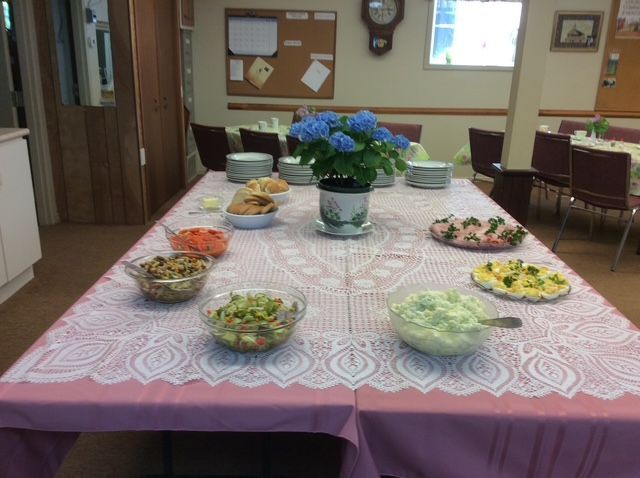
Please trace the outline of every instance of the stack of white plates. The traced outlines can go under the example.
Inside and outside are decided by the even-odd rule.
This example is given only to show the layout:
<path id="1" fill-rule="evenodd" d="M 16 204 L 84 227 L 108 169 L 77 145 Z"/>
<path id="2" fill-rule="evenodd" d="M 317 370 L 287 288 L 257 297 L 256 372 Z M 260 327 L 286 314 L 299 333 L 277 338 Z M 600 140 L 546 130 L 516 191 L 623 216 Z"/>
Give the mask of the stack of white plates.
<path id="1" fill-rule="evenodd" d="M 227 155 L 226 170 L 227 179 L 234 182 L 245 182 L 248 180 L 272 175 L 273 158 L 270 154 L 255 152 L 245 152 L 243 153 L 232 153 Z"/>
<path id="2" fill-rule="evenodd" d="M 378 175 L 376 179 L 371 183 L 375 187 L 383 187 L 393 185 L 395 181 L 395 174 L 389 175 L 386 174 L 383 169 L 377 169 L 377 173 Z"/>
<path id="3" fill-rule="evenodd" d="M 279 178 L 285 180 L 289 183 L 298 185 L 307 184 L 313 184 L 317 182 L 317 179 L 313 177 L 313 173 L 309 164 L 305 165 L 300 165 L 300 157 L 287 156 L 279 158 L 278 164 Z"/>
<path id="4" fill-rule="evenodd" d="M 450 185 L 453 171 L 453 164 L 437 161 L 425 161 L 409 162 L 406 177 L 407 183 L 413 186 L 428 189 L 443 188 Z"/>

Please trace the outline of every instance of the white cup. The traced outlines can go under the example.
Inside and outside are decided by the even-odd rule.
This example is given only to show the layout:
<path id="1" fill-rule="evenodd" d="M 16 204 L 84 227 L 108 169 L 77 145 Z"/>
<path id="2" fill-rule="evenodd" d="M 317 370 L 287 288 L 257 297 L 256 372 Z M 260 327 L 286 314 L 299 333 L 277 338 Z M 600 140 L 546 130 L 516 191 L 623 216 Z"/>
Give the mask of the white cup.
<path id="1" fill-rule="evenodd" d="M 547 125 L 540 125 L 538 129 L 538 131 L 548 133 L 550 130 L 549 126 Z"/>
<path id="2" fill-rule="evenodd" d="M 261 131 L 266 131 L 267 129 L 267 122 L 265 121 L 258 121 L 258 129 Z"/>
<path id="3" fill-rule="evenodd" d="M 279 118 L 275 117 L 271 117 L 271 126 L 274 130 L 278 130 L 279 128 Z"/>
<path id="4" fill-rule="evenodd" d="M 574 134 L 577 138 L 586 138 L 587 132 L 586 130 L 576 130 L 575 129 Z"/>

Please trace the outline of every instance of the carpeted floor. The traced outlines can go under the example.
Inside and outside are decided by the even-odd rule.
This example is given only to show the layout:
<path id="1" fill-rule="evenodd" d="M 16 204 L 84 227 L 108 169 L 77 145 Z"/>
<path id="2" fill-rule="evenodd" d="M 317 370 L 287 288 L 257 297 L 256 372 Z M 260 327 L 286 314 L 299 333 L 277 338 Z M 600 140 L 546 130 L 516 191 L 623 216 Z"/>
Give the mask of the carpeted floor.
<path id="1" fill-rule="evenodd" d="M 0 371 L 4 371 L 147 230 L 149 226 L 110 226 L 61 224 L 40 228 L 43 257 L 35 266 L 35 279 L 0 306 L 0 334 L 2 341 L 0 352 Z M 609 270 L 623 227 L 610 217 L 602 226 L 597 220 L 592 239 L 588 235 L 588 221 L 585 213 L 576 213 L 571 219 L 558 251 L 559 256 L 632 321 L 640 327 L 640 301 L 636 298 L 640 287 L 640 255 L 634 254 L 640 235 L 640 227 L 636 223 L 632 229 L 617 272 Z M 134 477 L 161 473 L 161 433 L 147 432 L 97 433 L 83 434 L 58 473 L 58 478 L 93 477 Z M 210 433 L 175 433 L 175 468 L 180 474 L 215 473 L 227 476 L 257 475 L 260 465 L 260 439 L 256 434 Z M 337 477 L 341 442 L 323 435 L 273 434 L 272 439 L 272 468 L 274 476 L 303 477 Z M 553 198 L 543 201 L 540 219 L 532 206 L 528 229 L 550 248 L 560 223 L 560 217 L 553 213 Z M 487 193 L 491 185 L 479 182 L 479 187 Z"/>

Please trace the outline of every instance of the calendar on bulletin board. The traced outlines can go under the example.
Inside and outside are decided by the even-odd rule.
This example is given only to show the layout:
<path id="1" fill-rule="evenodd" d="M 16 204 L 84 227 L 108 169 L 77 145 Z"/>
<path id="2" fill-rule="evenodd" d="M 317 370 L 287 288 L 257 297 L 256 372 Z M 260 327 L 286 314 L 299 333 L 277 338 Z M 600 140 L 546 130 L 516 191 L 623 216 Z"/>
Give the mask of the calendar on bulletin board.
<path id="1" fill-rule="evenodd" d="M 226 73 L 227 95 L 306 98 L 333 98 L 334 92 L 335 62 L 336 12 L 322 11 L 312 11 L 225 9 L 226 39 Z"/>

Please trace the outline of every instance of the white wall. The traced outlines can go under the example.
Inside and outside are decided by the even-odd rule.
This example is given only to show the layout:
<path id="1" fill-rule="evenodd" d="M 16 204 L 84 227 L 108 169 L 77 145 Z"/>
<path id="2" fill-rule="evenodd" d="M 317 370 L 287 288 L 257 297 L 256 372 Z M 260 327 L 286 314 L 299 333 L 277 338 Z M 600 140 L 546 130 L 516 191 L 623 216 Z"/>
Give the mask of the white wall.
<path id="1" fill-rule="evenodd" d="M 405 0 L 405 19 L 396 28 L 392 51 L 379 57 L 368 51 L 368 31 L 360 16 L 360 1 L 326 0 L 320 4 L 307 0 L 283 0 L 268 3 L 258 0 L 245 0 L 241 3 L 230 0 L 195 0 L 196 25 L 193 36 L 194 70 L 194 87 L 197 104 L 195 122 L 215 125 L 243 124 L 278 115 L 282 123 L 290 123 L 291 113 L 227 111 L 227 102 L 368 106 L 479 108 L 508 108 L 511 73 L 496 71 L 463 71 L 423 70 L 423 62 L 427 25 L 428 0 Z M 337 11 L 337 23 L 334 100 L 226 96 L 224 8 L 261 8 L 327 10 Z M 595 53 L 571 53 L 549 52 L 540 108 L 590 110 L 594 108 L 609 15 L 611 0 L 557 0 L 557 10 L 589 10 L 604 11 L 605 15 L 599 51 Z M 504 129 L 506 117 L 395 115 L 387 115 L 380 118 L 389 121 L 423 123 L 421 142 L 434 159 L 450 160 L 455 153 L 467 140 L 470 125 L 490 129 Z M 640 120 L 616 120 L 615 124 L 640 127 Z M 541 118 L 540 122 L 556 128 L 561 118 Z M 468 175 L 470 168 L 456 167 L 456 175 Z"/>

